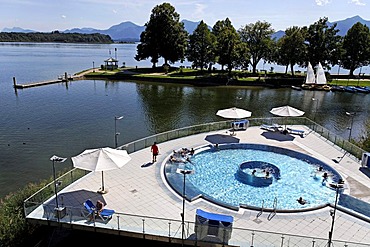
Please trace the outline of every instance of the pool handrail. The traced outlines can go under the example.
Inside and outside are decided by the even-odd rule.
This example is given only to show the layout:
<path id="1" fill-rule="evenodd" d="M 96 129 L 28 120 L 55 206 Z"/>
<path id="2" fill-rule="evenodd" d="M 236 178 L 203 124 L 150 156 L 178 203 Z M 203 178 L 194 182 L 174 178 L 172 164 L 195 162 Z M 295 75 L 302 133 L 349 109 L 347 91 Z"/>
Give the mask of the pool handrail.
<path id="1" fill-rule="evenodd" d="M 360 160 L 365 151 L 341 137 L 333 133 L 309 119 L 305 117 L 292 117 L 287 119 L 282 117 L 275 117 L 271 118 L 252 118 L 248 119 L 250 124 L 249 126 L 258 126 L 264 123 L 267 124 L 277 123 L 293 125 L 305 125 L 314 132 L 318 133 L 322 137 L 336 145 L 351 154 L 351 158 Z M 162 142 L 195 134 L 208 132 L 230 128 L 232 120 L 225 121 L 196 125 L 177 129 L 149 136 L 126 144 L 119 147 L 118 149 L 124 149 L 131 153 L 150 146 L 155 141 Z M 53 181 L 52 181 L 29 197 L 24 202 L 24 211 L 25 217 L 29 216 L 34 210 L 52 198 L 54 194 L 54 190 Z M 63 179 L 62 186 L 58 187 L 59 190 L 71 184 L 85 175 L 89 173 L 89 172 L 76 168 L 73 168 L 61 176 L 57 180 Z M 240 229 L 234 228 L 234 232 L 238 230 L 242 232 L 247 231 L 251 231 L 253 235 L 256 232 L 261 232 L 261 234 L 280 234 L 286 236 L 290 234 L 285 234 L 274 232 L 259 231 L 254 229 Z M 360 218 L 370 223 L 370 217 L 368 218 L 346 209 L 337 206 L 339 210 L 343 210 L 352 215 Z M 132 217 L 142 218 L 143 223 L 147 219 L 151 218 L 156 219 L 155 217 L 132 215 Z M 291 235 L 292 237 L 305 238 L 311 238 L 308 236 Z M 160 220 L 175 222 L 177 221 L 173 219 L 157 219 Z M 48 218 L 48 223 L 55 221 L 51 218 Z M 117 213 L 118 217 L 121 215 L 128 215 L 118 212 Z M 194 222 L 186 222 L 188 225 Z M 118 222 L 118 230 L 120 230 L 120 226 Z M 333 207 L 333 205 L 328 204 L 327 206 Z M 365 244 L 360 246 L 370 246 Z M 145 226 L 147 231 L 148 227 L 149 226 Z M 71 213 L 69 217 L 73 217 Z M 265 210 L 263 208 L 259 210 Z"/>

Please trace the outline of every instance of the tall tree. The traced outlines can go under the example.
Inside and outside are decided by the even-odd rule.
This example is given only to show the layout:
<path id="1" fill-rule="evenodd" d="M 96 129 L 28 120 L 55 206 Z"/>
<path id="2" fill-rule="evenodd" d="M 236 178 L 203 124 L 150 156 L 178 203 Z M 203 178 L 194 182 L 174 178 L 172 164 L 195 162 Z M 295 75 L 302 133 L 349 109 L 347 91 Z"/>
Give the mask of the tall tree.
<path id="1" fill-rule="evenodd" d="M 152 11 L 149 22 L 145 23 L 145 29 L 140 37 L 140 43 L 137 47 L 137 54 L 134 58 L 139 61 L 144 60 L 150 57 L 154 68 L 158 60 L 161 56 L 165 60 L 165 64 L 172 63 L 180 60 L 184 60 L 187 43 L 188 34 L 185 30 L 184 25 L 180 20 L 180 16 L 172 5 L 168 3 L 163 3 L 163 4 L 155 6 Z"/>
<path id="2" fill-rule="evenodd" d="M 240 52 L 241 41 L 239 35 L 235 29 L 232 25 L 230 20 L 227 18 L 222 21 L 217 21 L 212 30 L 216 38 L 216 46 L 215 53 L 218 59 L 218 63 L 223 67 L 226 64 L 229 75 L 231 74 L 231 70 L 236 66 L 236 62 L 240 56 L 239 52 Z"/>
<path id="3" fill-rule="evenodd" d="M 278 64 L 283 65 L 287 67 L 287 69 L 290 64 L 291 74 L 294 75 L 294 71 L 293 67 L 297 64 L 302 63 L 304 59 L 303 59 L 305 52 L 305 47 L 304 40 L 305 42 L 304 33 L 301 28 L 297 27 L 296 25 L 285 30 L 285 35 L 277 41 L 277 48 L 278 50 L 276 60 Z"/>
<path id="4" fill-rule="evenodd" d="M 342 40 L 340 36 L 336 34 L 340 31 L 336 28 L 336 23 L 329 27 L 327 21 L 328 23 L 328 19 L 327 17 L 321 18 L 315 23 L 310 25 L 307 31 L 306 39 L 307 51 L 307 61 L 314 65 L 320 62 L 324 68 L 330 69 L 330 64 L 335 64 L 335 61 L 339 59 L 338 55 L 340 50 Z"/>
<path id="5" fill-rule="evenodd" d="M 343 43 L 344 53 L 341 60 L 343 68 L 348 69 L 349 71 L 349 75 L 353 76 L 354 70 L 360 67 L 369 65 L 370 59 L 370 32 L 368 26 L 364 25 L 358 22 L 352 26 L 348 31 L 344 38 Z"/>
<path id="6" fill-rule="evenodd" d="M 202 70 L 207 67 L 208 64 L 215 61 L 214 50 L 215 41 L 215 37 L 208 28 L 207 24 L 201 21 L 193 33 L 189 36 L 189 40 L 187 54 L 187 61 L 193 62 L 193 66 Z"/>
<path id="7" fill-rule="evenodd" d="M 270 23 L 258 21 L 254 24 L 246 25 L 238 30 L 238 32 L 241 38 L 241 41 L 246 43 L 250 54 L 251 60 L 251 64 L 253 69 L 253 73 L 256 73 L 256 68 L 259 61 L 264 58 L 268 59 L 270 56 L 271 50 L 274 42 L 270 36 L 275 32 L 272 28 Z"/>

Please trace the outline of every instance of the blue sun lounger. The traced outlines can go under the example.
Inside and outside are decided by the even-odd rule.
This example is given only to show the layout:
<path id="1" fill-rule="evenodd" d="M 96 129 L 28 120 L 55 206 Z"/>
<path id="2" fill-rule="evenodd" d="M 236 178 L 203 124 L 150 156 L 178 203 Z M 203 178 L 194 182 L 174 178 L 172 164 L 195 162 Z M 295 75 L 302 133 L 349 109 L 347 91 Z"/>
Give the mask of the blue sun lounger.
<path id="1" fill-rule="evenodd" d="M 273 132 L 281 132 L 282 130 L 282 126 L 281 126 L 277 124 L 270 125 L 264 124 L 263 124 L 259 127 L 262 129 Z"/>
<path id="2" fill-rule="evenodd" d="M 306 133 L 304 130 L 300 130 L 294 129 L 288 127 L 287 129 L 288 133 L 300 135 L 302 138 L 305 137 Z"/>
<path id="3" fill-rule="evenodd" d="M 95 206 L 90 199 L 89 199 L 84 202 L 84 206 L 86 210 L 85 213 L 83 212 L 84 217 L 90 220 L 93 215 L 94 219 L 100 219 L 104 222 L 108 222 L 112 217 L 112 216 L 115 212 L 114 210 L 110 209 L 106 209 L 104 208 L 98 215 L 96 212 L 96 208 Z"/>

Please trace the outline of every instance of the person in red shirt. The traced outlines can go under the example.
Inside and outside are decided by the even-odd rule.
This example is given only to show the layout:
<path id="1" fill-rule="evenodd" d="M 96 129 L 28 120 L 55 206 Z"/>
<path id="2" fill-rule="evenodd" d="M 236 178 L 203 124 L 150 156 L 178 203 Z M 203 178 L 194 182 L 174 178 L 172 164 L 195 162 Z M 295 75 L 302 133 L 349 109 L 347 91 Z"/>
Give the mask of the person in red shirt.
<path id="1" fill-rule="evenodd" d="M 159 153 L 159 149 L 156 142 L 154 142 L 154 143 L 151 147 L 152 157 L 152 161 L 153 163 L 157 161 L 157 157 Z"/>

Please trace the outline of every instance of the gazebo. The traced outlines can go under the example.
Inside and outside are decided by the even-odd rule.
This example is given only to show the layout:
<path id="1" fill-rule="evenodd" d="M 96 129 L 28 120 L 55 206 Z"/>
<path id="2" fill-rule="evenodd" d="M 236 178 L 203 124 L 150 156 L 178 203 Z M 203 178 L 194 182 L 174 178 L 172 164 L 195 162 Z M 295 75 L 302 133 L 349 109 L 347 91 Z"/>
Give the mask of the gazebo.
<path id="1" fill-rule="evenodd" d="M 105 60 L 104 59 L 105 65 L 105 69 L 112 70 L 117 69 L 118 67 L 118 60 L 113 58 L 114 57 L 111 57 L 109 58 Z"/>

